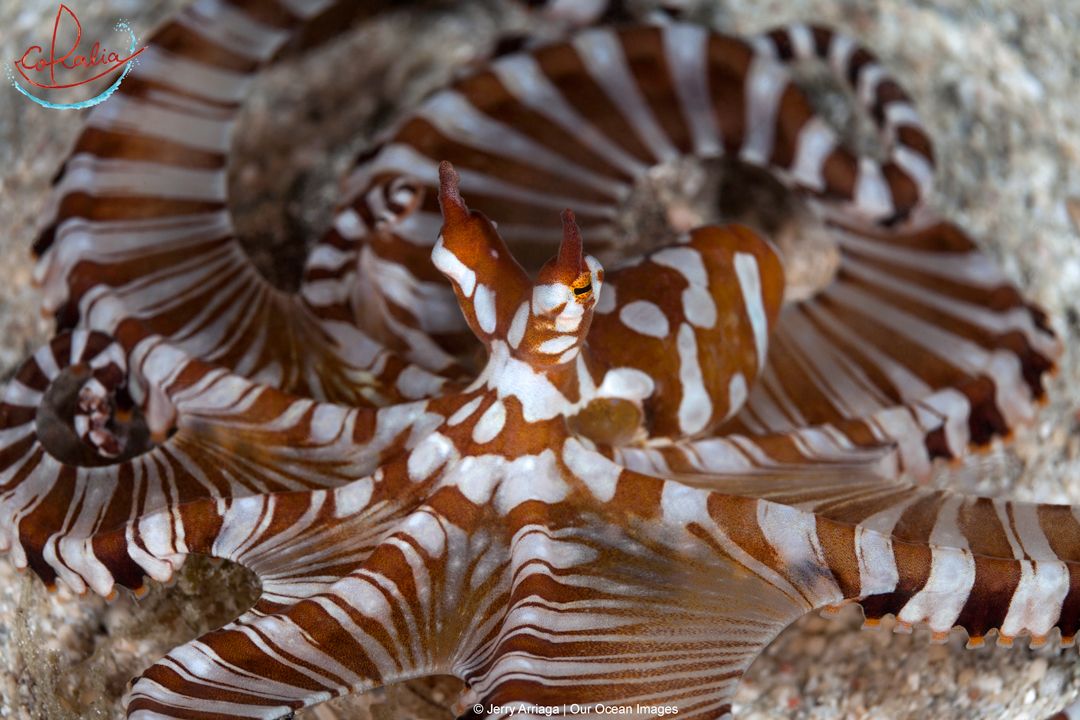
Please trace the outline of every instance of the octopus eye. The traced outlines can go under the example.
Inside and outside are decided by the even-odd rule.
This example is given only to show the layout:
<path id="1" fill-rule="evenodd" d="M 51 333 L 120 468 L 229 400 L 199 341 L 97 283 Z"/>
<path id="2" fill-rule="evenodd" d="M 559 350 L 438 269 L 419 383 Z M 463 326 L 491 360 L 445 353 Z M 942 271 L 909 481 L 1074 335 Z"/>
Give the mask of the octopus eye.
<path id="1" fill-rule="evenodd" d="M 580 297 L 584 296 L 591 292 L 592 289 L 591 282 L 590 282 L 581 287 L 577 287 L 573 289 L 575 296 Z"/>

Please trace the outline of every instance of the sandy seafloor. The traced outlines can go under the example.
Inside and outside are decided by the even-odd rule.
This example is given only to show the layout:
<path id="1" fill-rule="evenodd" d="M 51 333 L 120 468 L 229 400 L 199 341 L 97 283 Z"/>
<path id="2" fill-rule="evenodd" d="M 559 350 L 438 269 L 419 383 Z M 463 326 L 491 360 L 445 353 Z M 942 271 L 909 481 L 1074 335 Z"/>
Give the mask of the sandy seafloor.
<path id="1" fill-rule="evenodd" d="M 1019 431 L 1014 442 L 940 474 L 941 486 L 1028 500 L 1080 504 L 1080 229 L 1080 106 L 1074 98 L 1080 83 L 1080 4 L 1065 0 L 882 0 L 878 2 L 827 0 L 726 0 L 694 4 L 690 14 L 741 35 L 791 21 L 819 22 L 844 29 L 873 49 L 913 95 L 937 147 L 938 210 L 972 234 L 1029 296 L 1044 307 L 1067 347 L 1059 374 L 1049 382 L 1049 403 L 1034 426 Z M 266 80 L 249 108 L 231 177 L 240 226 L 260 262 L 289 252 L 279 245 L 287 234 L 315 235 L 337 193 L 334 180 L 376 129 L 478 52 L 499 27 L 520 26 L 521 17 L 492 2 L 445 4 L 430 12 L 384 17 L 302 68 L 286 68 Z M 838 621 L 809 616 L 782 633 L 750 670 L 736 696 L 735 713 L 739 719 L 892 720 L 1007 718 L 1040 720 L 1080 693 L 1076 649 L 1027 649 L 1023 637 L 1011 648 L 964 649 L 965 634 L 955 630 L 946 646 L 931 646 L 926 629 L 907 635 L 859 632 L 860 612 L 849 607 Z M 117 700 L 126 682 L 172 647 L 228 620 L 252 599 L 252 586 L 243 571 L 190 561 L 176 583 L 137 602 L 126 594 L 109 607 L 98 597 L 81 602 L 65 589 L 52 596 L 2 558 L 0 562 L 0 717 L 33 718 L 122 717 Z M 7 379 L 18 362 L 48 337 L 51 322 L 40 317 L 28 251 L 51 178 L 78 129 L 83 112 L 39 108 L 4 84 L 0 94 L 0 376 Z M 456 690 L 450 682 L 417 682 L 337 703 L 340 717 L 447 717 Z M 0 58 L 8 65 L 31 44 L 46 41 L 56 0 L 0 0 Z M 171 1 L 75 0 L 86 37 L 109 33 L 116 19 L 125 18 L 142 37 L 181 3 Z M 325 706 L 309 717 L 332 717 Z"/>

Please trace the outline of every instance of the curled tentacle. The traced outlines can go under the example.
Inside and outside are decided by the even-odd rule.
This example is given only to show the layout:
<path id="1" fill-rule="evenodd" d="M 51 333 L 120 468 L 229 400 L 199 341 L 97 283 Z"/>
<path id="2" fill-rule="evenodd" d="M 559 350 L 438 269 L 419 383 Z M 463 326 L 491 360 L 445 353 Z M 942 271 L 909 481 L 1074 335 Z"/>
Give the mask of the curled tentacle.
<path id="1" fill-rule="evenodd" d="M 790 25 L 763 33 L 749 40 L 756 49 L 784 63 L 817 59 L 826 62 L 837 78 L 850 87 L 859 103 L 874 121 L 881 134 L 889 160 L 881 166 L 867 159 L 835 152 L 825 160 L 825 164 L 859 166 L 855 175 L 854 209 L 857 213 L 894 222 L 911 216 L 933 192 L 934 176 L 934 157 L 932 144 L 919 115 L 910 98 L 900 85 L 866 48 L 832 29 L 820 26 Z M 805 129 L 802 144 L 825 158 L 828 147 L 837 143 L 835 134 L 815 118 L 812 128 Z M 827 195 L 836 193 L 836 175 L 825 174 L 824 190 Z"/>

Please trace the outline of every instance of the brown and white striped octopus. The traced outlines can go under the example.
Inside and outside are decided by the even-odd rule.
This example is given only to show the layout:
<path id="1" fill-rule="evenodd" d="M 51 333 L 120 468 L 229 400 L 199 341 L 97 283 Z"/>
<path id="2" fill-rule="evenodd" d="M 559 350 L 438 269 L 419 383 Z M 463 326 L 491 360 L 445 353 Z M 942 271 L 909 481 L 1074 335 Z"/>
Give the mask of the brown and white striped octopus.
<path id="1" fill-rule="evenodd" d="M 728 718 L 741 674 L 780 630 L 806 613 L 860 603 L 869 628 L 893 614 L 901 631 L 925 624 L 939 643 L 961 627 L 976 647 L 994 632 L 1003 646 L 1025 633 L 1038 646 L 1057 628 L 1065 645 L 1080 631 L 1080 521 L 1074 508 L 971 497 L 921 485 L 937 459 L 957 459 L 1032 419 L 1061 348 L 1045 322 L 963 232 L 927 209 L 933 178 L 932 146 L 907 95 L 866 49 L 827 29 L 797 25 L 745 40 L 670 19 L 579 28 L 561 39 L 519 43 L 408 111 L 354 166 L 330 231 L 313 247 L 298 294 L 278 292 L 261 277 L 234 237 L 224 184 L 232 126 L 252 76 L 282 51 L 391 4 L 318 0 L 198 0 L 158 31 L 115 96 L 94 110 L 59 175 L 37 251 L 46 309 L 58 318 L 58 335 L 23 364 L 0 404 L 0 547 L 47 584 L 115 597 L 118 585 L 144 594 L 146 577 L 167 583 L 190 552 L 238 562 L 257 574 L 263 594 L 252 609 L 227 626 L 175 649 L 133 681 L 122 701 L 130 718 L 279 718 L 334 697 L 429 674 L 455 675 L 468 686 L 455 708 L 462 717 L 540 717 L 542 708 L 653 718 L 660 707 L 690 718 Z M 780 195 L 801 198 L 824 230 L 771 240 L 743 225 L 718 225 L 716 189 L 735 173 L 768 179 Z M 881 158 L 854 152 L 789 80 L 789 65 L 820 60 L 847 84 L 882 136 Z M 539 9 L 581 27 L 619 9 L 558 1 Z"/>

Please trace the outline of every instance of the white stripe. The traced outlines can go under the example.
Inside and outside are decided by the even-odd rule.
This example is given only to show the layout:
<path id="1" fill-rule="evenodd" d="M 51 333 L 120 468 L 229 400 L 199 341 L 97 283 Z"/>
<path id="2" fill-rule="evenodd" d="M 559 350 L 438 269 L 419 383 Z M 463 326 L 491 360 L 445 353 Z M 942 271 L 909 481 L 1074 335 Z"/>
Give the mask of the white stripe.
<path id="1" fill-rule="evenodd" d="M 868 109 L 872 107 L 875 101 L 877 88 L 881 81 L 888 78 L 888 72 L 878 62 L 871 62 L 861 66 L 858 73 L 856 95 L 860 102 Z"/>
<path id="2" fill-rule="evenodd" d="M 516 350 L 519 346 L 527 327 L 530 312 L 529 311 L 530 305 L 529 301 L 523 301 L 516 311 L 507 336 L 507 340 L 511 348 Z"/>
<path id="3" fill-rule="evenodd" d="M 594 29 L 579 34 L 572 40 L 587 71 L 595 82 L 604 90 L 608 97 L 621 111 L 640 139 L 652 153 L 657 161 L 667 161 L 675 159 L 680 154 L 657 121 L 645 99 L 629 67 L 618 36 L 614 31 L 606 29 Z"/>
<path id="4" fill-rule="evenodd" d="M 54 198 L 81 191 L 95 197 L 118 195 L 137 196 L 155 196 L 168 199 L 222 202 L 226 199 L 226 173 L 222 170 L 204 170 L 172 167 L 156 163 L 127 160 L 101 159 L 87 153 L 77 153 L 68 160 L 64 175 L 54 192 Z"/>
<path id="5" fill-rule="evenodd" d="M 474 309 L 478 323 L 482 331 L 489 334 L 493 333 L 496 327 L 497 321 L 495 302 L 495 291 L 483 283 L 479 283 L 476 288 L 473 300 Z"/>
<path id="6" fill-rule="evenodd" d="M 899 581 L 899 576 L 895 561 L 895 557 L 891 541 L 886 533 L 879 533 L 860 525 L 855 527 L 855 549 L 859 567 L 860 581 L 860 594 L 867 595 L 884 593 L 893 591 Z"/>
<path id="7" fill-rule="evenodd" d="M 843 599 L 843 594 L 832 578 L 817 532 L 817 519 L 814 514 L 799 511 L 789 507 L 759 500 L 757 520 L 763 536 L 792 575 L 800 580 L 800 589 L 807 593 L 815 607 L 838 602 Z M 807 580 L 814 584 L 806 585 Z"/>
<path id="8" fill-rule="evenodd" d="M 547 118 L 616 168 L 631 176 L 642 176 L 649 167 L 611 141 L 583 116 L 564 98 L 559 90 L 546 76 L 533 56 L 526 54 L 514 54 L 496 60 L 490 68 L 499 78 L 507 90 L 523 105 Z"/>
<path id="9" fill-rule="evenodd" d="M 620 321 L 629 329 L 641 334 L 662 339 L 669 335 L 670 327 L 666 316 L 660 307 L 649 301 L 638 300 L 627 304 L 619 312 Z"/>
<path id="10" fill-rule="evenodd" d="M 110 98 L 110 102 L 100 104 L 89 116 L 86 125 L 114 132 L 134 134 L 176 142 L 201 151 L 224 153 L 229 149 L 229 135 L 232 125 L 233 113 L 218 111 L 215 118 L 185 113 L 121 93 Z"/>
<path id="11" fill-rule="evenodd" d="M 894 161 L 917 185 L 920 195 L 924 198 L 932 192 L 934 183 L 934 168 L 932 164 L 924 155 L 903 144 L 897 144 L 890 155 Z"/>
<path id="12" fill-rule="evenodd" d="M 972 375 L 986 374 L 994 381 L 997 405 L 1008 425 L 1012 427 L 1032 417 L 1034 413 L 1030 392 L 1022 377 L 1019 358 L 1012 352 L 1005 350 L 988 350 L 979 345 L 881 300 L 848 283 L 837 283 L 825 292 L 834 300 L 854 309 L 913 342 L 951 365 Z"/>
<path id="13" fill-rule="evenodd" d="M 228 70 L 172 53 L 156 45 L 150 45 L 139 56 L 131 73 L 133 77 L 149 80 L 194 96 L 224 103 L 238 103 L 244 98 L 251 79 L 251 75 Z"/>
<path id="14" fill-rule="evenodd" d="M 924 587 L 907 602 L 897 616 L 898 621 L 909 625 L 925 621 L 933 632 L 946 633 L 952 629 L 968 598 L 975 581 L 975 559 L 969 552 L 947 547 L 932 547 L 930 574 Z"/>
<path id="15" fill-rule="evenodd" d="M 449 138 L 474 148 L 502 156 L 514 162 L 543 169 L 587 186 L 616 200 L 625 196 L 625 184 L 601 176 L 563 156 L 552 151 L 513 128 L 486 116 L 457 91 L 447 90 L 438 93 L 423 103 L 415 114 L 425 119 Z"/>
<path id="16" fill-rule="evenodd" d="M 209 42 L 248 59 L 262 61 L 270 58 L 289 37 L 288 31 L 263 24 L 233 6 L 219 0 L 198 0 L 178 16 L 176 22 L 192 31 Z"/>
<path id="17" fill-rule="evenodd" d="M 677 339 L 677 349 L 679 357 L 679 377 L 681 389 L 681 395 L 678 411 L 678 420 L 681 431 L 686 435 L 692 435 L 702 431 L 710 420 L 713 410 L 712 402 L 705 386 L 702 370 L 699 362 L 697 342 L 693 328 L 684 322 L 679 329 Z"/>
<path id="18" fill-rule="evenodd" d="M 811 31 L 806 25 L 800 24 L 791 24 L 787 29 L 791 42 L 794 56 L 800 59 L 811 59 L 816 57 L 816 45 Z"/>
<path id="19" fill-rule="evenodd" d="M 679 99 L 683 115 L 693 139 L 695 154 L 701 157 L 717 157 L 723 154 L 723 144 L 722 135 L 711 100 L 711 92 L 708 81 L 708 31 L 702 26 L 685 24 L 674 24 L 663 27 L 664 51 L 676 95 Z"/>
<path id="20" fill-rule="evenodd" d="M 757 356 L 757 368 L 759 375 L 766 364 L 768 336 L 769 329 L 763 299 L 760 273 L 756 257 L 751 254 L 736 252 L 733 263 L 744 303 L 754 337 Z"/>
<path id="21" fill-rule="evenodd" d="M 851 39 L 843 35 L 838 34 L 834 34 L 830 43 L 828 50 L 828 63 L 837 77 L 842 79 L 846 82 L 847 76 L 848 62 L 852 53 L 855 51 L 856 47 Z"/>
<path id="22" fill-rule="evenodd" d="M 891 191 L 884 177 L 880 164 L 871 158 L 859 157 L 857 174 L 853 197 L 853 201 L 858 211 L 874 217 L 882 217 L 890 215 L 894 212 L 894 208 Z"/>
<path id="23" fill-rule="evenodd" d="M 1021 577 L 1011 600 L 1008 612 L 1001 625 L 1000 636 L 1012 638 L 1027 630 L 1035 638 L 1041 638 L 1048 634 L 1058 620 L 1064 600 L 1070 589 L 1070 575 L 1064 564 L 1058 561 L 1033 563 L 1026 560 L 1020 560 Z"/>
<path id="24" fill-rule="evenodd" d="M 790 172 L 792 178 L 803 186 L 820 192 L 826 188 L 822 169 L 824 164 L 837 147 L 835 131 L 820 117 L 812 116 L 799 132 L 796 143 L 795 157 Z"/>
<path id="25" fill-rule="evenodd" d="M 739 155 L 745 162 L 761 166 L 767 165 L 772 155 L 777 127 L 777 115 L 782 95 L 788 85 L 788 74 L 784 66 L 777 61 L 761 55 L 754 55 L 746 74 L 744 106 L 746 114 L 746 131 Z"/>
<path id="26" fill-rule="evenodd" d="M 899 246 L 889 241 L 865 238 L 843 228 L 831 227 L 831 231 L 842 246 L 901 267 L 916 270 L 923 274 L 952 280 L 978 288 L 993 289 L 1009 282 L 990 257 L 975 250 L 956 252 L 931 251 Z"/>

